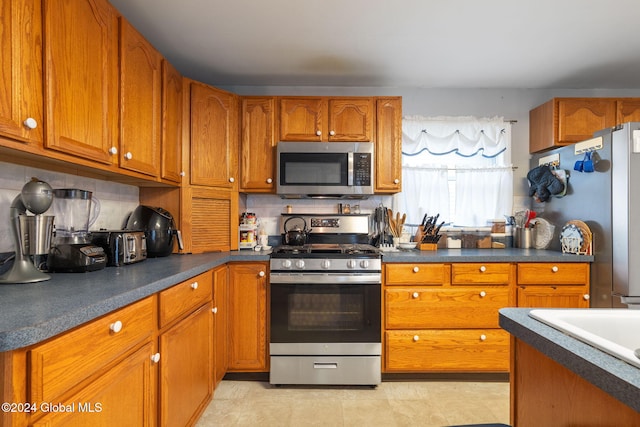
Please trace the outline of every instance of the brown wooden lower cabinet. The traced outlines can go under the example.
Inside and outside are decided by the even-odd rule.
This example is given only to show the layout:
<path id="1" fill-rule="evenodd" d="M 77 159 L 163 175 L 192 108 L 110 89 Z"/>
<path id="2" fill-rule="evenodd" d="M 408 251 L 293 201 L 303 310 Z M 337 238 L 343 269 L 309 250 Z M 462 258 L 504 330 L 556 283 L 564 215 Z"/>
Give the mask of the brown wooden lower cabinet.
<path id="1" fill-rule="evenodd" d="M 268 277 L 268 264 L 264 262 L 229 263 L 229 315 L 228 319 L 229 329 L 229 338 L 228 365 L 229 371 L 240 372 L 268 372 L 268 295 L 267 291 Z"/>
<path id="2" fill-rule="evenodd" d="M 512 425 L 520 427 L 559 426 L 596 426 L 601 427 L 636 426 L 640 425 L 640 413 L 625 405 L 602 390 L 522 341 L 513 338 L 514 356 L 514 369 L 511 382 L 511 403 Z"/>
<path id="3" fill-rule="evenodd" d="M 228 369 L 228 318 L 229 314 L 228 293 L 228 286 L 229 282 L 227 264 L 214 269 L 213 274 L 214 331 L 214 377 L 215 381 L 214 388 L 222 380 Z"/>

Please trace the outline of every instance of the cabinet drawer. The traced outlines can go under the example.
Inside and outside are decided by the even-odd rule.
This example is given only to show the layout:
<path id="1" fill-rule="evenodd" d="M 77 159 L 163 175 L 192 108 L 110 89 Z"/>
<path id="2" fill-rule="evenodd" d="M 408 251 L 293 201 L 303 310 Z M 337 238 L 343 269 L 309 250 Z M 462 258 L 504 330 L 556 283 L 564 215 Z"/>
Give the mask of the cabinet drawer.
<path id="1" fill-rule="evenodd" d="M 63 393 L 87 378 L 151 336 L 155 328 L 154 308 L 155 304 L 154 296 L 145 299 L 89 323 L 50 341 L 35 347 L 29 351 L 30 365 L 30 402 L 52 402 Z"/>
<path id="2" fill-rule="evenodd" d="M 424 328 L 489 328 L 498 327 L 498 309 L 510 306 L 510 290 L 502 287 L 480 287 L 471 289 L 460 288 L 452 289 L 410 288 L 400 288 L 386 289 L 384 293 L 385 299 L 385 324 L 388 329 Z"/>
<path id="3" fill-rule="evenodd" d="M 460 264 L 451 264 L 451 281 L 452 285 L 481 285 L 485 284 L 502 285 L 508 285 L 511 280 L 511 267 L 509 263 L 464 263 Z"/>
<path id="4" fill-rule="evenodd" d="M 212 300 L 212 273 L 208 271 L 183 282 L 161 292 L 159 302 L 160 306 L 159 315 L 159 324 L 161 328 L 182 316 L 190 312 L 207 301 Z"/>
<path id="5" fill-rule="evenodd" d="M 519 285 L 529 284 L 530 285 L 536 284 L 543 285 L 561 285 L 565 284 L 570 285 L 589 284 L 589 263 L 520 263 L 517 267 L 517 281 Z"/>
<path id="6" fill-rule="evenodd" d="M 509 333 L 500 329 L 480 329 L 474 330 L 460 329 L 450 330 L 419 330 L 387 331 L 385 335 L 385 368 L 386 372 L 397 371 L 473 372 L 481 371 L 500 372 L 505 372 L 509 370 Z"/>
<path id="7" fill-rule="evenodd" d="M 449 268 L 444 264 L 420 263 L 397 263 L 392 264 L 386 264 L 385 269 L 385 284 L 389 285 L 406 284 L 435 285 L 441 285 L 449 282 Z"/>

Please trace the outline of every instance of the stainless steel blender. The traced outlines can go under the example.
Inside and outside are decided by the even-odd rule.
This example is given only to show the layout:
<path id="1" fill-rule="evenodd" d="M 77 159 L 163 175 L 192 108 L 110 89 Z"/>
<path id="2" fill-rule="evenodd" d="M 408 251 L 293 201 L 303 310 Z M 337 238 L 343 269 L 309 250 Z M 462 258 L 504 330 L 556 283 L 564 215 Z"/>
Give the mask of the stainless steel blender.
<path id="1" fill-rule="evenodd" d="M 21 283 L 31 283 L 49 280 L 51 277 L 37 268 L 33 261 L 38 257 L 48 254 L 51 243 L 53 228 L 54 217 L 42 215 L 52 205 L 52 190 L 48 183 L 32 177 L 32 180 L 24 185 L 20 194 L 16 196 L 10 207 L 10 217 L 15 245 L 15 257 L 14 262 L 10 270 L 0 276 L 0 284 Z M 28 210 L 35 215 L 26 215 Z"/>
<path id="2" fill-rule="evenodd" d="M 54 189 L 53 194 L 53 202 L 52 206 L 55 216 L 55 235 L 52 247 L 47 262 L 50 271 L 59 272 L 83 272 L 100 270 L 106 266 L 107 258 L 103 248 L 92 243 L 89 232 L 89 227 L 96 221 L 100 208 L 98 200 L 92 197 L 92 192 L 79 189 Z"/>

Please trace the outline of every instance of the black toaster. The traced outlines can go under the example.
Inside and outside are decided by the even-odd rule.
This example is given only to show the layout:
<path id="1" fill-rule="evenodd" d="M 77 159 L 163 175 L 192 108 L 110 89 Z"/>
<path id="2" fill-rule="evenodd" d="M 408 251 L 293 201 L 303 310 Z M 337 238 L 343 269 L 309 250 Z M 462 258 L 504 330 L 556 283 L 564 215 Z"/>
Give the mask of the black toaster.
<path id="1" fill-rule="evenodd" d="M 113 230 L 91 231 L 91 236 L 92 243 L 103 248 L 107 256 L 107 266 L 120 266 L 134 263 L 142 261 L 147 258 L 147 248 L 145 235 L 145 231 Z"/>

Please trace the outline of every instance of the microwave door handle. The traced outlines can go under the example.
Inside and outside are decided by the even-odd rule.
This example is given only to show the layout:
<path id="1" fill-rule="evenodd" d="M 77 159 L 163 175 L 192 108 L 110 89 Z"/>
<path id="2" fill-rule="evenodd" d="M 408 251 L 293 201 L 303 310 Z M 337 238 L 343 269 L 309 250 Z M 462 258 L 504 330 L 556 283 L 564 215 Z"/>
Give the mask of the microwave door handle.
<path id="1" fill-rule="evenodd" d="M 349 151 L 348 156 L 348 183 L 347 183 L 350 187 L 354 185 L 354 175 L 353 177 L 354 171 L 354 153 Z"/>

